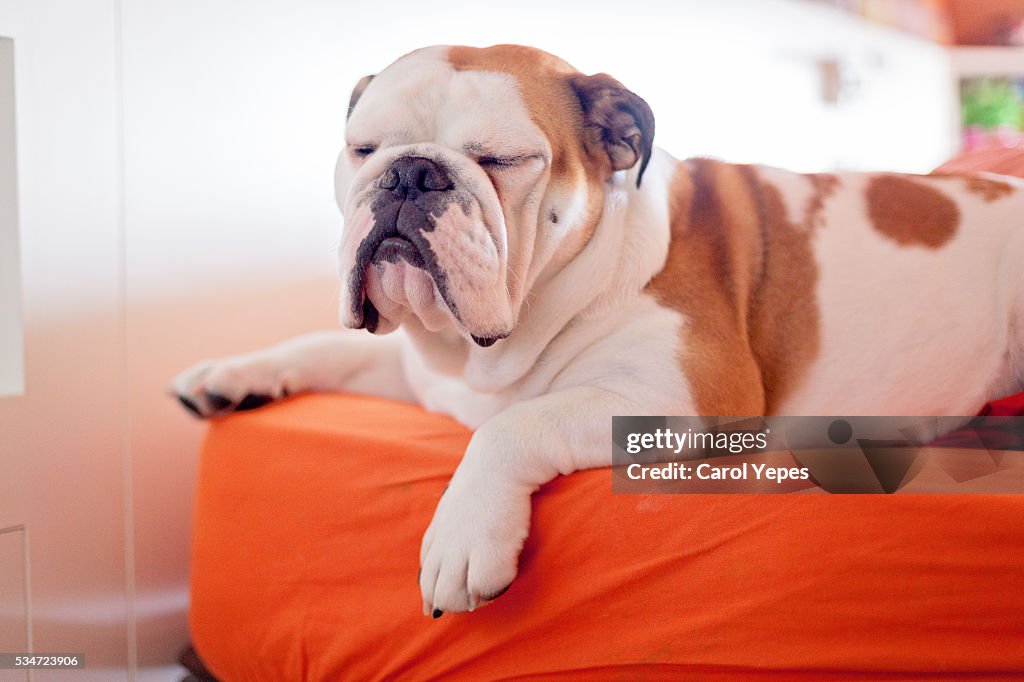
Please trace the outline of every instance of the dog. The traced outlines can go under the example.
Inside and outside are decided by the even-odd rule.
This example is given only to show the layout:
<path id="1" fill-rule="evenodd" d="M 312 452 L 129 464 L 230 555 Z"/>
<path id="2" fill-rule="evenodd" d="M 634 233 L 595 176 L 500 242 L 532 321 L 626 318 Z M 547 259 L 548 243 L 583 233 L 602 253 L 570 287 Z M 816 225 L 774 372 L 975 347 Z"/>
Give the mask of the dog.
<path id="1" fill-rule="evenodd" d="M 1024 193 L 1021 182 L 997 176 L 800 173 L 705 159 L 677 160 L 653 145 L 655 121 L 647 102 L 607 74 L 584 75 L 559 58 L 530 47 L 501 45 L 485 48 L 438 46 L 412 52 L 355 87 L 347 114 L 346 143 L 336 166 L 336 198 L 346 221 L 339 249 L 341 330 L 305 336 L 256 353 L 200 363 L 176 377 L 173 388 L 185 406 L 203 418 L 249 408 L 304 391 L 352 391 L 416 402 L 476 430 L 422 540 L 420 584 L 425 615 L 470 611 L 504 593 L 517 573 L 517 559 L 528 532 L 532 492 L 558 475 L 609 465 L 612 415 L 965 415 L 1024 384 Z"/>

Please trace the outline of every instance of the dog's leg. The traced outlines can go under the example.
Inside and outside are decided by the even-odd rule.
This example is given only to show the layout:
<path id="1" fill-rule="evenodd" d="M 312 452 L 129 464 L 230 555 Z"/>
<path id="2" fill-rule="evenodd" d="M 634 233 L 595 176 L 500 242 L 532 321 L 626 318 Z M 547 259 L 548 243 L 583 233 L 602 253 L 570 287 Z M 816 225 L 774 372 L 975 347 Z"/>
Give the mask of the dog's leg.
<path id="1" fill-rule="evenodd" d="M 306 391 L 347 391 L 411 401 L 414 397 L 405 379 L 400 360 L 400 340 L 397 334 L 375 338 L 362 332 L 340 330 L 304 335 L 266 349 L 225 359 L 204 361 L 181 373 L 174 379 L 171 390 L 190 411 L 202 417 L 259 407 L 273 400 Z"/>
<path id="2" fill-rule="evenodd" d="M 561 474 L 611 464 L 611 416 L 618 414 L 635 414 L 637 407 L 615 393 L 599 388 L 577 387 L 516 404 L 483 424 L 475 433 L 463 459 L 442 496 L 422 542 L 420 583 L 425 615 L 467 611 L 503 593 L 517 574 L 517 559 L 529 530 L 531 494 L 540 486 Z"/>

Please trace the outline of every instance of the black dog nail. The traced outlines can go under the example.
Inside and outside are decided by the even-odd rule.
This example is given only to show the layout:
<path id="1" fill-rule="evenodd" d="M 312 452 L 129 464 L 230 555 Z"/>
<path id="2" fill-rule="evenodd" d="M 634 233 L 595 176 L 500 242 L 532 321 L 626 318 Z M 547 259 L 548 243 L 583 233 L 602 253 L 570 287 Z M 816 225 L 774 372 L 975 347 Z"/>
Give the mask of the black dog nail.
<path id="1" fill-rule="evenodd" d="M 203 416 L 199 408 L 193 401 L 188 398 L 184 396 L 179 395 L 178 398 L 179 401 L 182 405 L 196 416 L 201 417 Z"/>
<path id="2" fill-rule="evenodd" d="M 247 394 L 236 408 L 236 411 L 242 411 L 255 409 L 264 405 L 272 401 L 271 396 L 263 394 Z"/>
<path id="3" fill-rule="evenodd" d="M 436 619 L 442 616 L 443 615 L 443 611 L 435 608 L 432 614 L 432 618 Z"/>
<path id="4" fill-rule="evenodd" d="M 206 392 L 206 397 L 207 399 L 215 410 L 222 410 L 232 405 L 232 401 L 226 397 L 220 394 L 211 392 Z"/>

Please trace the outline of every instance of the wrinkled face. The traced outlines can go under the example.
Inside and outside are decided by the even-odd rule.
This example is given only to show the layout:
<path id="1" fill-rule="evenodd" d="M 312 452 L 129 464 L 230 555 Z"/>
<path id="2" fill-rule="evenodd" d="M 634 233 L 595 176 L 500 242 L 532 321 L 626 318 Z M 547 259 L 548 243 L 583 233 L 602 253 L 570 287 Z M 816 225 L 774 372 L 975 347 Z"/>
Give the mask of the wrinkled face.
<path id="1" fill-rule="evenodd" d="M 584 247 L 600 216 L 605 181 L 619 165 L 587 122 L 588 80 L 548 54 L 528 48 L 501 46 L 487 49 L 435 47 L 413 52 L 356 88 L 346 130 L 347 146 L 338 159 L 335 192 L 346 221 L 339 254 L 342 280 L 341 323 L 383 334 L 406 322 L 435 332 L 450 327 L 484 347 L 512 334 L 529 288 L 541 277 L 565 264 Z M 625 145 L 639 144 L 637 137 L 626 140 Z"/>

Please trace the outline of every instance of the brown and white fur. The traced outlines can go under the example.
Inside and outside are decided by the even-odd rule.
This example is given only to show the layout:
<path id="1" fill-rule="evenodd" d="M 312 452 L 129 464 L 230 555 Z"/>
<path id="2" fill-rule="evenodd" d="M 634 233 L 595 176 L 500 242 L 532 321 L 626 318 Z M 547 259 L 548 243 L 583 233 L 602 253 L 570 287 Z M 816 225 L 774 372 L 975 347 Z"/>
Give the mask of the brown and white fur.
<path id="1" fill-rule="evenodd" d="M 1021 387 L 1024 367 L 1024 190 L 1007 178 L 878 174 L 800 174 L 702 159 L 679 161 L 651 146 L 654 120 L 645 102 L 607 75 L 584 76 L 559 59 L 530 47 L 498 46 L 490 48 L 434 47 L 413 52 L 356 88 L 336 175 L 337 198 L 346 220 L 340 250 L 341 320 L 345 327 L 404 332 L 380 338 L 350 330 L 315 334 L 247 355 L 201 363 L 178 376 L 174 389 L 190 409 L 207 417 L 304 391 L 357 391 L 407 400 L 455 417 L 476 431 L 422 541 L 420 583 L 425 613 L 469 611 L 501 593 L 516 576 L 518 555 L 528 531 L 531 492 L 560 474 L 609 464 L 611 416 L 632 414 L 705 415 L 819 414 L 972 415 L 985 400 Z"/>

